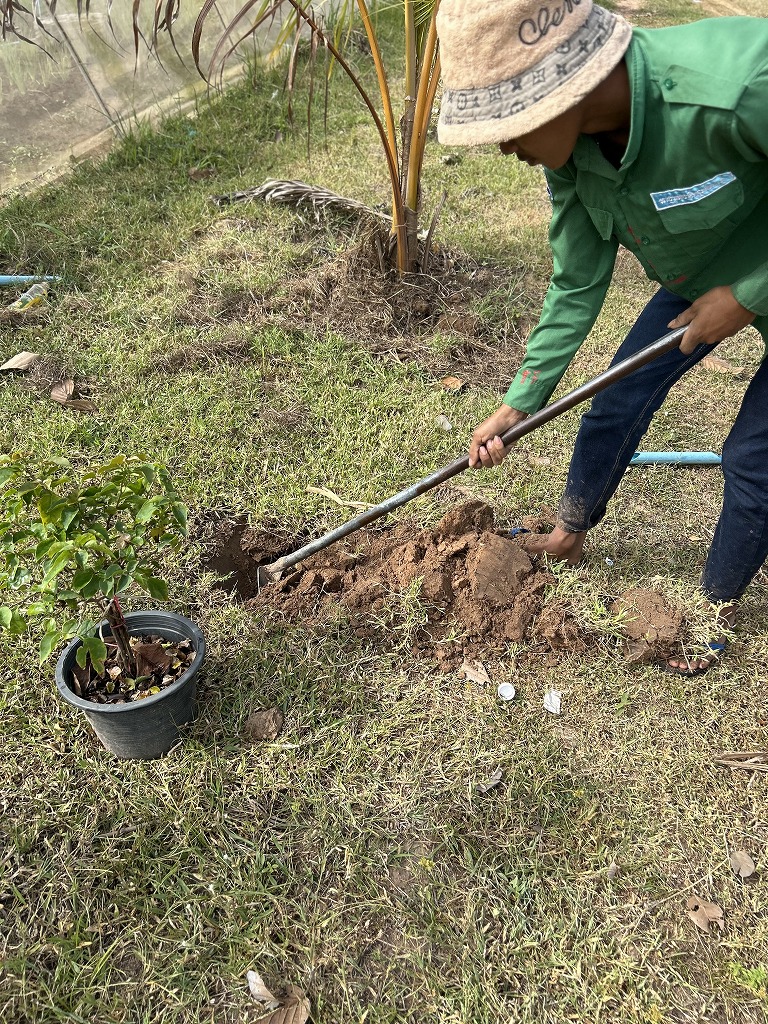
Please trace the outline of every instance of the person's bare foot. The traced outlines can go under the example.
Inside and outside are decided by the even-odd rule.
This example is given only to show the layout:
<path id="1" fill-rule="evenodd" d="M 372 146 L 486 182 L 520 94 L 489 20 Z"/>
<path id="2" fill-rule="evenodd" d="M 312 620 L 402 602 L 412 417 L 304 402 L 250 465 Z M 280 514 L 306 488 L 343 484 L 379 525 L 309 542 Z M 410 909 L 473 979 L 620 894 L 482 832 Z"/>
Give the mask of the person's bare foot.
<path id="1" fill-rule="evenodd" d="M 671 672 L 686 676 L 701 675 L 714 665 L 720 657 L 728 644 L 728 637 L 724 634 L 719 634 L 709 645 L 709 651 L 699 656 L 688 658 L 681 656 L 668 657 L 666 664 Z M 735 622 L 736 610 L 735 605 L 725 605 L 720 609 L 717 619 L 718 623 L 728 630 L 732 629 Z"/>
<path id="2" fill-rule="evenodd" d="M 550 534 L 532 534 L 521 536 L 521 543 L 525 551 L 531 555 L 538 555 L 545 554 L 558 561 L 563 561 L 572 566 L 577 564 L 581 559 L 587 531 L 574 533 L 555 527 Z"/>

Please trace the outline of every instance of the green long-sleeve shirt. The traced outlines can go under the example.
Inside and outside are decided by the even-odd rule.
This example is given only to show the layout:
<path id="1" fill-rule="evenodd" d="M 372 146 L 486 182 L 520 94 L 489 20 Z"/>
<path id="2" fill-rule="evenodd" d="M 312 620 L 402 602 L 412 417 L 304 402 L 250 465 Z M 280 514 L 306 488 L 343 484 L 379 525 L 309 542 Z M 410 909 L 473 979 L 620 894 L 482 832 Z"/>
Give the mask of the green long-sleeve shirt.
<path id="1" fill-rule="evenodd" d="M 635 254 L 649 278 L 691 302 L 715 286 L 730 285 L 738 302 L 757 315 L 754 325 L 768 344 L 768 18 L 718 18 L 678 27 L 635 31 L 626 57 L 631 91 L 631 123 L 628 145 L 618 170 L 605 159 L 593 138 L 581 135 L 570 160 L 560 170 L 546 172 L 553 204 L 549 236 L 555 265 L 539 323 L 529 337 L 525 358 L 504 400 L 508 406 L 531 413 L 544 406 L 598 316 L 610 283 L 619 243 Z"/>

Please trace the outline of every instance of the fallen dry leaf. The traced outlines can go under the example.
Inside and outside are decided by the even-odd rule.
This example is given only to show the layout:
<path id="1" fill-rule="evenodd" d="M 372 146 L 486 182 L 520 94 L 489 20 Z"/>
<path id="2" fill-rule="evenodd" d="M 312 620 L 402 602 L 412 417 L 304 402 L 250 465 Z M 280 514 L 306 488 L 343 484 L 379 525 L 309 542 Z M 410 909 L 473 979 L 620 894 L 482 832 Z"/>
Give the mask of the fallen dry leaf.
<path id="1" fill-rule="evenodd" d="M 243 738 L 249 741 L 255 741 L 274 740 L 279 734 L 284 724 L 284 716 L 278 707 L 259 711 L 250 715 L 245 724 L 242 732 Z"/>
<path id="2" fill-rule="evenodd" d="M 264 1004 L 265 1009 L 270 1010 L 274 1009 L 280 1006 L 281 1002 L 269 991 L 259 974 L 255 971 L 247 971 L 247 977 L 250 993 L 256 1001 Z"/>
<path id="3" fill-rule="evenodd" d="M 73 380 L 67 379 L 55 385 L 51 390 L 51 397 L 55 402 L 65 403 L 73 397 L 75 385 Z"/>
<path id="4" fill-rule="evenodd" d="M 0 371 L 9 371 L 25 372 L 35 362 L 40 358 L 39 354 L 23 351 L 12 357 L 0 366 Z"/>
<path id="5" fill-rule="evenodd" d="M 692 895 L 688 899 L 686 905 L 688 915 L 698 928 L 708 933 L 710 929 L 710 924 L 714 924 L 723 929 L 723 910 L 719 905 L 696 895 Z"/>
<path id="6" fill-rule="evenodd" d="M 173 660 L 161 643 L 155 642 L 146 643 L 140 642 L 132 645 L 137 661 L 140 675 L 148 675 L 159 669 L 166 673 Z"/>
<path id="7" fill-rule="evenodd" d="M 305 1024 L 309 1017 L 310 1011 L 309 1001 L 301 989 L 294 986 L 289 986 L 286 997 L 277 1008 L 271 1010 L 262 1016 L 257 1018 L 252 1024 Z"/>
<path id="8" fill-rule="evenodd" d="M 344 500 L 332 491 L 326 488 L 320 487 L 306 486 L 307 493 L 317 494 L 327 498 L 344 507 L 348 507 L 357 509 L 366 510 L 373 507 L 370 503 Z"/>
<path id="9" fill-rule="evenodd" d="M 732 375 L 738 378 L 744 375 L 744 367 L 739 366 L 735 366 L 731 363 L 719 357 L 712 355 L 704 357 L 701 361 L 701 365 L 706 368 L 721 373 Z"/>
<path id="10" fill-rule="evenodd" d="M 440 380 L 440 382 L 443 388 L 448 391 L 456 393 L 466 388 L 467 382 L 455 376 L 448 376 Z"/>
<path id="11" fill-rule="evenodd" d="M 734 851 L 731 855 L 729 859 L 730 866 L 741 879 L 746 880 L 755 874 L 756 870 L 756 866 L 750 855 L 744 851 Z"/>
<path id="12" fill-rule="evenodd" d="M 485 794 L 498 785 L 503 780 L 503 772 L 501 768 L 497 768 L 489 778 L 484 782 L 477 784 L 475 788 L 478 793 Z"/>
<path id="13" fill-rule="evenodd" d="M 459 669 L 459 674 L 465 676 L 469 681 L 484 685 L 491 682 L 490 677 L 484 665 L 480 662 L 470 662 L 465 659 Z"/>
<path id="14" fill-rule="evenodd" d="M 97 407 L 93 402 L 88 399 L 81 398 L 77 393 L 73 379 L 69 379 L 55 385 L 51 390 L 50 396 L 54 401 L 63 406 L 79 411 L 94 412 L 98 411 Z"/>

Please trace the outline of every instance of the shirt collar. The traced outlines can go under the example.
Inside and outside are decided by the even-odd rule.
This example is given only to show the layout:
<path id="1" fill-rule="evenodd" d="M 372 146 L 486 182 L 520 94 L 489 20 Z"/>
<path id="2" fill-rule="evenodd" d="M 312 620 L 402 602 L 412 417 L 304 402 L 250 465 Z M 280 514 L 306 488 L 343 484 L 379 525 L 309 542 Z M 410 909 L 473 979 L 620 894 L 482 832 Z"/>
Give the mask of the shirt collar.
<path id="1" fill-rule="evenodd" d="M 594 139 L 586 135 L 579 136 L 572 157 L 576 167 L 602 176 L 614 181 L 622 180 L 639 153 L 644 127 L 646 99 L 646 69 L 645 60 L 640 48 L 633 39 L 625 55 L 629 79 L 631 103 L 630 132 L 626 149 L 619 169 L 614 168 L 604 157 Z"/>
<path id="2" fill-rule="evenodd" d="M 626 150 L 621 165 L 620 172 L 625 172 L 635 160 L 639 152 L 644 128 L 646 101 L 646 91 L 647 69 L 644 56 L 640 47 L 633 38 L 625 56 L 628 71 L 631 99 L 630 134 Z"/>

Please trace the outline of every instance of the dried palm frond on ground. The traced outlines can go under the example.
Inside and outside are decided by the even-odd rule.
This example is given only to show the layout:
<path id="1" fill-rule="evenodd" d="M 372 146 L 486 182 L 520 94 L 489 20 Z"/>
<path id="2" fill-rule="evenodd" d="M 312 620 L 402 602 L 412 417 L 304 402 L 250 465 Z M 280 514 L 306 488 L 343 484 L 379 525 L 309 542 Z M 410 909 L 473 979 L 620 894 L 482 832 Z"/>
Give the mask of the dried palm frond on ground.
<path id="1" fill-rule="evenodd" d="M 760 772 L 768 772 L 768 750 L 762 751 L 737 751 L 720 753 L 714 757 L 714 763 L 721 766 Z"/>
<path id="2" fill-rule="evenodd" d="M 281 180 L 267 179 L 262 185 L 239 191 L 222 195 L 211 196 L 211 201 L 219 207 L 254 200 L 300 207 L 310 205 L 317 216 L 328 210 L 358 218 L 362 217 L 388 223 L 390 219 L 387 214 L 357 201 L 321 187 L 296 180 Z"/>

